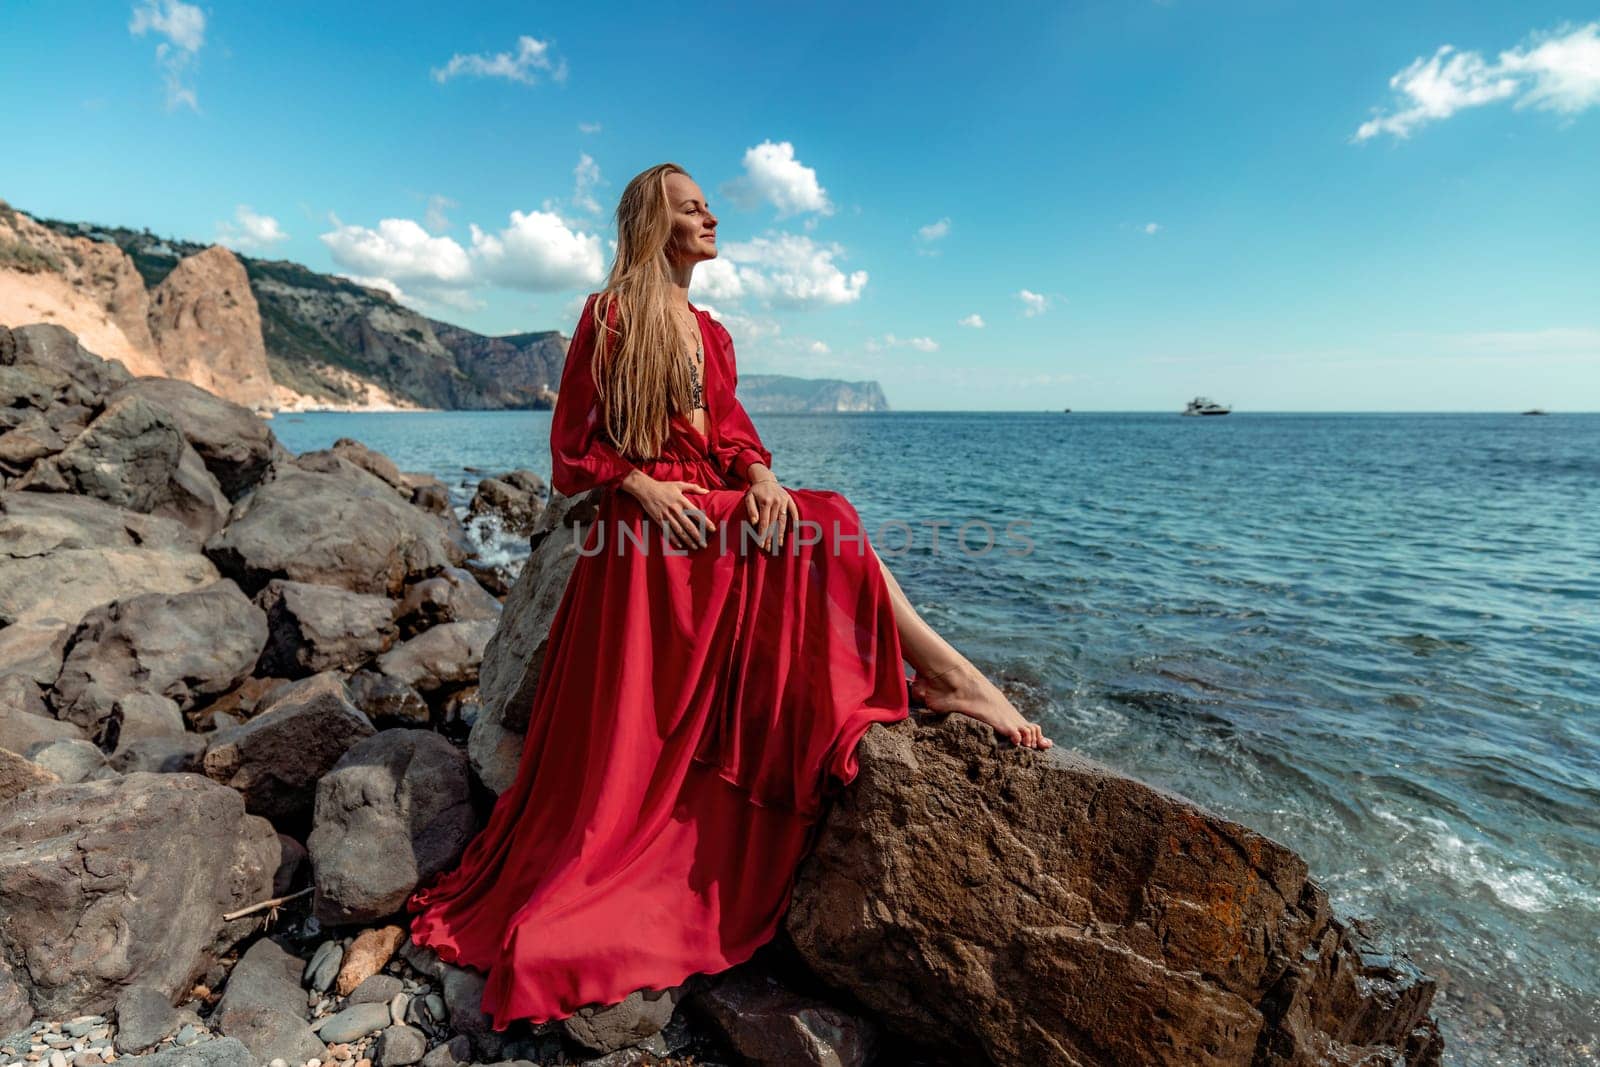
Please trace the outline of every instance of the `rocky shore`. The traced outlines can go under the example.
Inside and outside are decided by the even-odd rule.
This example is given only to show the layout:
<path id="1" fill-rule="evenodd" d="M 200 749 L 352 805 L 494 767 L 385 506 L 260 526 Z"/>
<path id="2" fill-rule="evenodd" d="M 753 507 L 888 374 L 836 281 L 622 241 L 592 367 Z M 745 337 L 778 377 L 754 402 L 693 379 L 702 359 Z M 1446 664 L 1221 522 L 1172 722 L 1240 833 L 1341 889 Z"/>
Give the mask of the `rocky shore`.
<path id="1" fill-rule="evenodd" d="M 532 556 L 516 576 L 478 562 L 444 485 L 350 441 L 294 456 L 250 410 L 180 380 L 134 376 L 55 325 L 0 330 L 0 1064 L 215 1066 L 541 1064 L 1430 1064 L 1441 1060 L 1430 979 L 1332 914 L 1327 897 L 1293 851 L 1190 803 L 1065 752 L 1004 748 L 972 721 L 924 716 L 867 734 L 858 779 L 836 802 L 799 877 L 784 934 L 748 964 L 551 1024 L 491 1032 L 478 1008 L 482 979 L 408 943 L 400 907 L 417 884 L 455 862 L 514 773 L 548 630 L 576 554 L 569 528 L 593 513 L 589 500 L 553 498 L 529 471 L 484 480 L 469 511 L 527 534 Z"/>

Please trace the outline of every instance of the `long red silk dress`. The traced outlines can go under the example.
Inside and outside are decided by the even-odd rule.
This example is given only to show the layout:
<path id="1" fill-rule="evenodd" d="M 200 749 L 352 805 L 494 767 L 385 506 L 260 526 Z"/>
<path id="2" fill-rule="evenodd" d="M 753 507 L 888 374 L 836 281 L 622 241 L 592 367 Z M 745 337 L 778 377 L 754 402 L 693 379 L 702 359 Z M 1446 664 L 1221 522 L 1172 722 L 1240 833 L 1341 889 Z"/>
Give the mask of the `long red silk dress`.
<path id="1" fill-rule="evenodd" d="M 704 345 L 707 436 L 678 414 L 662 455 L 637 465 L 655 479 L 692 481 L 713 491 L 688 498 L 718 525 L 704 549 L 675 550 L 633 497 L 615 486 L 634 466 L 604 441 L 591 364 L 595 340 L 590 296 L 569 348 L 552 423 L 553 485 L 566 496 L 608 486 L 553 621 L 517 776 L 458 866 L 412 896 L 412 938 L 445 958 L 488 974 L 482 1006 L 495 1028 L 566 1017 L 583 1005 L 616 1003 L 637 989 L 667 989 L 696 972 L 717 972 L 745 960 L 775 935 L 827 795 L 856 776 L 856 745 L 871 724 L 907 717 L 907 689 L 889 592 L 852 504 L 836 492 L 790 488 L 801 517 L 822 527 L 805 545 L 791 532 L 781 555 L 739 545 L 747 469 L 772 459 L 735 394 L 736 372 L 731 337 L 708 313 L 694 308 Z"/>

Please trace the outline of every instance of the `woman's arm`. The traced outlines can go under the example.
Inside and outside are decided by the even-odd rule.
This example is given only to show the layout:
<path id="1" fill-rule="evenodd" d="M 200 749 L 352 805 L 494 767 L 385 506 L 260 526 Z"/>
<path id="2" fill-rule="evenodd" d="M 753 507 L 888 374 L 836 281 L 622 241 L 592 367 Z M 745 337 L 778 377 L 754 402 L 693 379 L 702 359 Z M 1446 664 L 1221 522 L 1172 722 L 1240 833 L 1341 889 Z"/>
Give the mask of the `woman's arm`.
<path id="1" fill-rule="evenodd" d="M 773 476 L 771 470 L 772 455 L 765 447 L 746 411 L 736 396 L 737 370 L 731 338 L 719 322 L 713 327 L 720 335 L 725 356 L 723 377 L 726 385 L 718 404 L 718 441 L 713 457 L 723 471 L 752 484 L 757 481 Z"/>
<path id="2" fill-rule="evenodd" d="M 556 491 L 570 497 L 600 486 L 620 485 L 634 473 L 642 474 L 606 441 L 593 373 L 592 363 L 596 342 L 593 309 L 599 294 L 591 294 L 586 302 L 568 349 L 551 426 L 552 483 Z"/>

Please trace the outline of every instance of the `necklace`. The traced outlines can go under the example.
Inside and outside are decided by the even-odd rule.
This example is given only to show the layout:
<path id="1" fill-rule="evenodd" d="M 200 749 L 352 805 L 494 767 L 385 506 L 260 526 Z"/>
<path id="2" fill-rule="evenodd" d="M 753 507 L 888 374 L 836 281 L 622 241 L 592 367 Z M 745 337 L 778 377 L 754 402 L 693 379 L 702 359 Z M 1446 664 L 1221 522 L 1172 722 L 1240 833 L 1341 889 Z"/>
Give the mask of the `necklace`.
<path id="1" fill-rule="evenodd" d="M 694 325 L 695 347 L 695 355 L 689 364 L 691 380 L 691 411 L 704 406 L 703 397 L 703 386 L 700 369 L 703 362 L 703 351 L 702 338 L 697 318 Z"/>

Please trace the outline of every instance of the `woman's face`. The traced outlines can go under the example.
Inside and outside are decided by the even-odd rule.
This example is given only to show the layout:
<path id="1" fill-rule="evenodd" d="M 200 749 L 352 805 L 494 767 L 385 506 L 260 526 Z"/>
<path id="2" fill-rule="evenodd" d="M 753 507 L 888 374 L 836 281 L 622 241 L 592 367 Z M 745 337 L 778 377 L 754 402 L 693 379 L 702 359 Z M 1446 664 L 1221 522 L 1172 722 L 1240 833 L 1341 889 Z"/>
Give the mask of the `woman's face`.
<path id="1" fill-rule="evenodd" d="M 691 264 L 715 258 L 717 254 L 715 235 L 717 219 L 710 211 L 700 187 L 692 179 L 680 173 L 667 174 L 664 184 L 672 220 L 672 234 L 668 246 L 668 259 L 676 264 Z"/>

